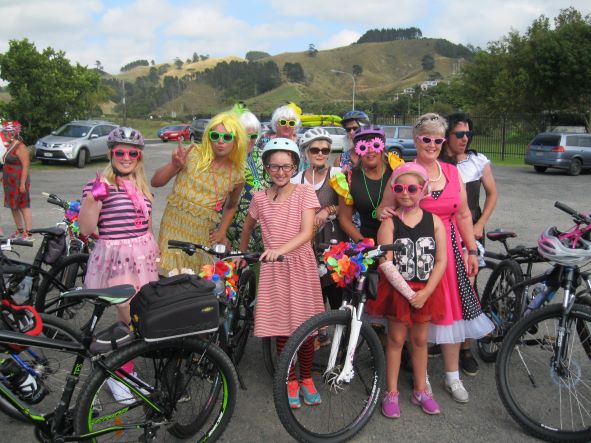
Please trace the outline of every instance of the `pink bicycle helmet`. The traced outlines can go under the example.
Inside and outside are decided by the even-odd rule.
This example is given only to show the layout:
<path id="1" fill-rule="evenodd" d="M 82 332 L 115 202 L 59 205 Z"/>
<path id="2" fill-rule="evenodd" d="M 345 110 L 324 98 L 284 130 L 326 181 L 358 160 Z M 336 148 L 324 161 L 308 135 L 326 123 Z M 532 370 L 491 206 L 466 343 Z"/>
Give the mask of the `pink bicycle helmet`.
<path id="1" fill-rule="evenodd" d="M 542 257 L 551 262 L 557 263 L 564 266 L 583 266 L 591 261 L 591 242 L 583 239 L 580 239 L 574 248 L 565 243 L 565 240 L 560 239 L 561 232 L 555 227 L 549 227 L 541 234 L 538 240 L 538 250 Z"/>

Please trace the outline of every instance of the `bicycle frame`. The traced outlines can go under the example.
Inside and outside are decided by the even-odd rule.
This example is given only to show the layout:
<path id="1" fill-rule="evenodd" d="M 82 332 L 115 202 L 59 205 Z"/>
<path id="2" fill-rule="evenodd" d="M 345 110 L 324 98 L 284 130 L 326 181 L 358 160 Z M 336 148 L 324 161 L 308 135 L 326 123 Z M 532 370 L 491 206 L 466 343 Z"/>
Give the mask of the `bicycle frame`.
<path id="1" fill-rule="evenodd" d="M 22 333 L 4 330 L 0 330 L 0 343 L 27 346 L 35 346 L 46 349 L 53 349 L 77 354 L 74 364 L 70 373 L 67 377 L 63 393 L 55 409 L 47 414 L 35 413 L 28 404 L 22 402 L 0 379 L 0 396 L 9 402 L 32 424 L 41 430 L 44 435 L 52 435 L 58 437 L 63 441 L 78 441 L 82 439 L 98 437 L 108 433 L 141 427 L 145 428 L 149 424 L 130 424 L 118 426 L 114 426 L 84 435 L 62 435 L 66 428 L 65 418 L 73 396 L 75 387 L 79 380 L 84 360 L 89 359 L 101 370 L 106 372 L 114 379 L 125 385 L 131 392 L 142 400 L 130 405 L 124 405 L 110 416 L 123 414 L 135 408 L 149 406 L 160 414 L 166 409 L 147 397 L 143 392 L 153 392 L 154 388 L 120 368 L 115 372 L 106 367 L 102 361 L 104 357 L 102 354 L 92 355 L 88 349 L 96 324 L 107 306 L 101 303 L 96 303 L 92 316 L 84 330 L 84 336 L 81 342 L 71 342 L 43 337 L 29 336 Z"/>

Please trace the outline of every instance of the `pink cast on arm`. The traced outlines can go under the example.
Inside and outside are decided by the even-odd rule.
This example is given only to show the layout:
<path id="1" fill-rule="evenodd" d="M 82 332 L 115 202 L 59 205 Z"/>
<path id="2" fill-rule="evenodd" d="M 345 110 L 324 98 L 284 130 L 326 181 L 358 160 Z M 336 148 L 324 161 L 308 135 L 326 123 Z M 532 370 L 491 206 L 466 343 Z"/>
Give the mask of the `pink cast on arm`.
<path id="1" fill-rule="evenodd" d="M 392 261 L 386 261 L 379 265 L 379 269 L 380 268 L 391 285 L 399 292 L 408 300 L 410 300 L 414 297 L 416 293 L 412 290 L 408 284 L 404 279 Z"/>

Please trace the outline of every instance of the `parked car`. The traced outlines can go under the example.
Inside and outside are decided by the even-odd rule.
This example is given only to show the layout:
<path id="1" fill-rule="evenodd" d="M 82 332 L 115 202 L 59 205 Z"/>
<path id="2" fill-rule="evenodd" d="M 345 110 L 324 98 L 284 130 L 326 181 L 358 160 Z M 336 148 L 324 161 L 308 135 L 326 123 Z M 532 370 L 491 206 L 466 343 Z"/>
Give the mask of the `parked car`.
<path id="1" fill-rule="evenodd" d="M 535 136 L 528 146 L 525 156 L 525 163 L 533 166 L 536 171 L 541 173 L 545 172 L 548 168 L 557 168 L 566 170 L 569 175 L 575 176 L 580 174 L 583 169 L 591 169 L 591 134 L 582 134 L 562 132 L 544 132 Z"/>
<path id="2" fill-rule="evenodd" d="M 160 138 L 162 133 L 170 129 L 170 128 L 175 125 L 167 125 L 162 127 L 157 130 L 157 137 Z"/>
<path id="3" fill-rule="evenodd" d="M 108 150 L 107 143 L 107 135 L 119 125 L 111 122 L 96 120 L 81 120 L 68 123 L 61 127 L 56 131 L 52 131 L 51 135 L 45 136 L 38 140 L 35 145 L 36 149 L 35 158 L 46 164 L 51 161 L 73 163 L 79 168 L 83 168 L 91 160 L 106 158 Z"/>
<path id="4" fill-rule="evenodd" d="M 386 147 L 389 152 L 393 152 L 405 160 L 414 159 L 416 156 L 416 150 L 412 134 L 413 128 L 412 126 L 382 126 L 386 135 Z"/>
<path id="5" fill-rule="evenodd" d="M 161 132 L 159 136 L 163 143 L 169 140 L 179 140 L 183 141 L 191 139 L 190 138 L 191 133 L 190 129 L 190 125 L 186 124 L 179 125 L 169 126 Z"/>
<path id="6" fill-rule="evenodd" d="M 319 126 L 328 132 L 332 141 L 331 147 L 332 152 L 342 152 L 347 142 L 347 134 L 344 128 L 335 126 Z M 305 132 L 312 127 L 304 126 L 299 129 L 298 134 L 298 145 L 299 143 L 299 139 L 304 132 Z"/>
<path id="7" fill-rule="evenodd" d="M 191 141 L 196 142 L 200 142 L 203 136 L 206 127 L 209 122 L 209 119 L 196 119 L 191 122 L 190 128 L 190 136 Z"/>

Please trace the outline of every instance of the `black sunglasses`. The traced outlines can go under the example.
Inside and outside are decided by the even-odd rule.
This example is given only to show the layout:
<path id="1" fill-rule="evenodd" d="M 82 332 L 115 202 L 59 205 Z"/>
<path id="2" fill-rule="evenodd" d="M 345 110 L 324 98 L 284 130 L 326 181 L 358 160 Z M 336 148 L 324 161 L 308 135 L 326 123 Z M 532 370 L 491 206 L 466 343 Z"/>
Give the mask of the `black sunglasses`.
<path id="1" fill-rule="evenodd" d="M 331 150 L 330 148 L 326 148 L 311 147 L 309 150 L 310 154 L 315 155 L 322 153 L 322 155 L 327 156 L 330 154 Z"/>
<path id="2" fill-rule="evenodd" d="M 459 139 L 464 138 L 462 137 L 466 136 L 470 139 L 472 136 L 473 132 L 470 130 L 466 131 L 456 131 L 452 133 Z"/>

